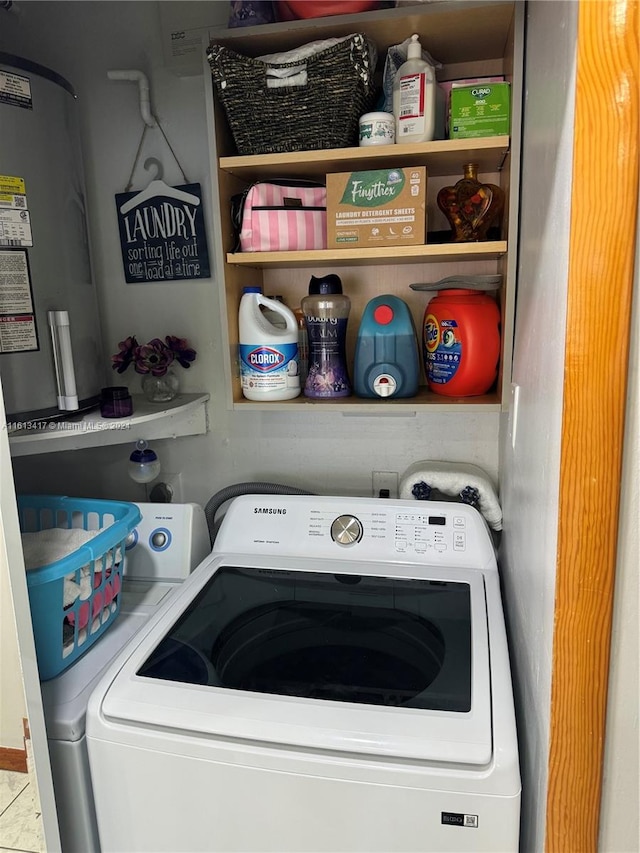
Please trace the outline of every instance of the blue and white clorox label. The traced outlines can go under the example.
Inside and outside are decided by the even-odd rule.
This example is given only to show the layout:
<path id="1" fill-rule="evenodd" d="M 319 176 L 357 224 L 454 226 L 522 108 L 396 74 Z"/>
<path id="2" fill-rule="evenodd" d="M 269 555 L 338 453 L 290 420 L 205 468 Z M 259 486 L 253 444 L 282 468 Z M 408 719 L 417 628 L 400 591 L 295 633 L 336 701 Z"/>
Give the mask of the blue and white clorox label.
<path id="1" fill-rule="evenodd" d="M 242 389 L 262 392 L 272 392 L 299 387 L 298 343 L 289 344 L 260 345 L 242 344 L 239 347 Z"/>

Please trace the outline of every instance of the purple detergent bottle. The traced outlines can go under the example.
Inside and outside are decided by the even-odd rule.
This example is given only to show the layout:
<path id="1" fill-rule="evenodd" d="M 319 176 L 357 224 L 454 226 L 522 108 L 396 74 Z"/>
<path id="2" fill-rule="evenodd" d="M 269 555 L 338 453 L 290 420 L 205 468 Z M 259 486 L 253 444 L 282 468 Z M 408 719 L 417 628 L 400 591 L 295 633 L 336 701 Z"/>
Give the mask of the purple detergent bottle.
<path id="1" fill-rule="evenodd" d="M 311 277 L 308 296 L 304 297 L 301 303 L 307 326 L 309 354 L 308 373 L 304 389 L 304 395 L 314 399 L 346 397 L 350 395 L 352 390 L 346 363 L 346 331 L 350 306 L 350 299 L 342 293 L 342 283 L 338 275 L 330 274 L 323 277 Z"/>

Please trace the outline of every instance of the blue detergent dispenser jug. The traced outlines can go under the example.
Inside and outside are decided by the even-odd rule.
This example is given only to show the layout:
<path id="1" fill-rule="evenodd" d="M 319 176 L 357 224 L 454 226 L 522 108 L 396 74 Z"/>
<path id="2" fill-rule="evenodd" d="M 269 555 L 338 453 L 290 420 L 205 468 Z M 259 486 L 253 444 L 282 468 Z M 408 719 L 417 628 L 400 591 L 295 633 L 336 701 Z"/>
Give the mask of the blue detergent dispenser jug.
<path id="1" fill-rule="evenodd" d="M 409 308 L 403 300 L 393 295 L 381 295 L 371 300 L 365 308 L 357 337 L 354 365 L 354 391 L 359 397 L 378 398 L 398 398 L 415 396 L 418 390 L 420 373 L 420 357 L 415 329 Z"/>

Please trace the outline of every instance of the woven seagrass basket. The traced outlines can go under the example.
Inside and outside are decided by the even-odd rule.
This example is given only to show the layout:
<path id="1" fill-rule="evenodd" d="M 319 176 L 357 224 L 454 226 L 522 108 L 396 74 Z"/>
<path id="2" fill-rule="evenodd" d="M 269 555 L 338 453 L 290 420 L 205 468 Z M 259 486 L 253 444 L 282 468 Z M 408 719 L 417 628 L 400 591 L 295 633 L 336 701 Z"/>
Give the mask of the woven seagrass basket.
<path id="1" fill-rule="evenodd" d="M 365 35 L 357 33 L 301 61 L 273 64 L 241 55 L 223 45 L 211 44 L 207 53 L 217 97 L 224 107 L 239 155 L 248 155 L 346 147 L 358 145 L 358 118 L 371 107 L 375 94 L 374 76 L 377 49 Z M 267 74 L 270 69 L 298 69 L 303 65 L 306 70 L 306 85 L 282 85 L 274 89 L 267 86 Z"/>

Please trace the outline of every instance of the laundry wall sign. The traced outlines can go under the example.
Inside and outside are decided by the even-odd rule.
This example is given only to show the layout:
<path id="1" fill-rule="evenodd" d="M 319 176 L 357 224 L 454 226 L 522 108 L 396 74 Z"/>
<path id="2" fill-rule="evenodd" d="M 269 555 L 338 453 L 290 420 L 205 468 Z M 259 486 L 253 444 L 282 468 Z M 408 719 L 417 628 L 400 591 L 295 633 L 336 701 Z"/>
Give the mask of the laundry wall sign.
<path id="1" fill-rule="evenodd" d="M 210 277 L 210 269 L 202 206 L 201 186 L 197 183 L 171 187 L 161 180 L 154 180 L 143 190 L 115 195 L 125 279 L 127 283 L 141 283 Z"/>

